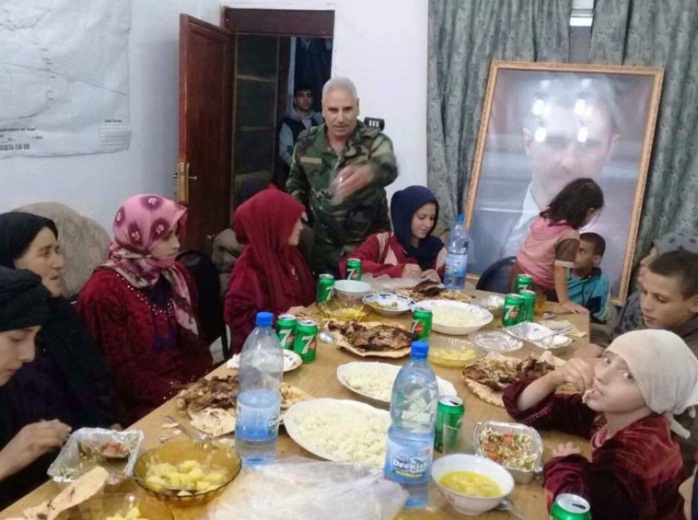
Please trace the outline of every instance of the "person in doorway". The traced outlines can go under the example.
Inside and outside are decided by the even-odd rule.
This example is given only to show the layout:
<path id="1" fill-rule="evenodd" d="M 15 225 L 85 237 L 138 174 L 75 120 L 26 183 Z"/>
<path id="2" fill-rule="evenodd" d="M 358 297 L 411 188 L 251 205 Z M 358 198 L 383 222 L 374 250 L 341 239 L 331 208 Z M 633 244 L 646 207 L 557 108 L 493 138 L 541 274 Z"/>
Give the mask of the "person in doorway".
<path id="1" fill-rule="evenodd" d="M 322 100 L 324 123 L 309 130 L 307 134 L 299 139 L 294 151 L 294 158 L 286 188 L 291 195 L 305 205 L 311 216 L 315 238 L 314 258 L 317 273 L 327 272 L 338 275 L 339 258 L 360 245 L 370 234 L 391 229 L 385 188 L 397 178 L 397 166 L 390 139 L 378 129 L 370 128 L 358 121 L 359 101 L 354 84 L 348 78 L 332 78 L 324 85 Z"/>
<path id="2" fill-rule="evenodd" d="M 393 231 L 374 234 L 369 237 L 356 249 L 343 258 L 340 263 L 341 276 L 345 276 L 346 262 L 349 256 L 360 259 L 362 263 L 362 272 L 376 276 L 385 275 L 395 278 L 422 278 L 440 282 L 444 274 L 446 251 L 443 242 L 432 234 L 438 220 L 439 208 L 438 200 L 428 188 L 421 186 L 411 186 L 394 194 L 391 200 L 390 208 Z"/>
<path id="3" fill-rule="evenodd" d="M 236 209 L 234 216 L 235 231 L 239 241 L 243 244 L 243 252 L 234 265 L 226 294 L 224 317 L 232 332 L 231 353 L 239 353 L 247 337 L 254 327 L 254 318 L 258 311 L 269 311 L 277 315 L 285 313 L 300 313 L 304 307 L 313 303 L 315 295 L 315 284 L 311 273 L 304 259 L 297 249 L 303 224 L 302 219 L 305 210 L 303 205 L 288 195 L 277 190 L 263 190 Z"/>
<path id="4" fill-rule="evenodd" d="M 283 189 L 288 178 L 293 159 L 293 151 L 299 136 L 303 131 L 322 123 L 322 115 L 316 112 L 312 109 L 313 101 L 313 96 L 311 88 L 307 85 L 303 84 L 297 84 L 294 89 L 293 102 L 293 106 L 281 120 L 279 128 L 279 156 L 281 160 L 281 173 L 280 177 L 277 181 L 277 185 Z"/>
<path id="5" fill-rule="evenodd" d="M 182 386 L 206 375 L 212 368 L 212 360 L 208 345 L 199 336 L 197 313 L 198 297 L 195 284 L 185 267 L 175 261 L 179 248 L 178 234 L 186 215 L 186 209 L 174 201 L 152 194 L 130 196 L 119 208 L 113 221 L 113 237 L 107 262 L 95 270 L 79 294 L 77 310 L 103 351 L 119 396 L 132 421 L 138 420 L 176 394 Z"/>
<path id="6" fill-rule="evenodd" d="M 36 336 L 36 347 L 34 359 L 24 364 L 1 389 L 0 414 L 6 439 L 30 425 L 44 421 L 55 421 L 75 430 L 84 427 L 119 428 L 120 419 L 118 407 L 104 360 L 85 327 L 76 314 L 70 302 L 64 297 L 62 275 L 66 264 L 58 244 L 58 231 L 54 221 L 40 216 L 21 212 L 9 212 L 0 215 L 0 266 L 8 269 L 29 270 L 40 277 L 43 285 L 49 292 L 48 311 Z M 46 480 L 46 471 L 56 454 L 52 453 L 40 457 L 23 471 L 7 479 L 6 484 L 13 492 L 14 498 L 18 498 Z"/>

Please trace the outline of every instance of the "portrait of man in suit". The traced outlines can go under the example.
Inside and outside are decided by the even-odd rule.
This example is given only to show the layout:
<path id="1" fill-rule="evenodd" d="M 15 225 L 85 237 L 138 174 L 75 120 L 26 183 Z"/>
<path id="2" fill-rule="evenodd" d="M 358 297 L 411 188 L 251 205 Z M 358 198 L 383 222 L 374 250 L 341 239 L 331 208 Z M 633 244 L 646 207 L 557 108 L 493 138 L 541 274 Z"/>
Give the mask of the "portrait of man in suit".
<path id="1" fill-rule="evenodd" d="M 639 188 L 644 188 L 641 161 L 653 90 L 653 78 L 614 74 L 519 70 L 498 70 L 479 170 L 474 173 L 475 185 L 471 185 L 469 200 L 472 251 L 469 255 L 469 272 L 479 274 L 499 259 L 515 255 L 533 220 L 570 181 L 583 177 L 592 178 L 603 188 L 606 203 L 603 210 L 583 231 L 595 232 L 603 236 L 609 245 L 601 266 L 609 278 L 614 296 L 619 292 L 628 240 L 636 238 L 629 236 Z"/>

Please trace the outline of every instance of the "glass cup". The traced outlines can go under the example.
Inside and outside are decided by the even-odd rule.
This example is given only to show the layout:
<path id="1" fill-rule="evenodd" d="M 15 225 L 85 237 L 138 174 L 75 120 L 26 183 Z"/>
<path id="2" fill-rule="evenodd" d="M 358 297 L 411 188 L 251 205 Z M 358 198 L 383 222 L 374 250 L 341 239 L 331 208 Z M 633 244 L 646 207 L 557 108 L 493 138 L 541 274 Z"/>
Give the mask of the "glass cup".
<path id="1" fill-rule="evenodd" d="M 464 453 L 468 447 L 464 429 L 462 426 L 458 428 L 444 424 L 442 428 L 442 454 L 445 455 L 453 453 Z"/>

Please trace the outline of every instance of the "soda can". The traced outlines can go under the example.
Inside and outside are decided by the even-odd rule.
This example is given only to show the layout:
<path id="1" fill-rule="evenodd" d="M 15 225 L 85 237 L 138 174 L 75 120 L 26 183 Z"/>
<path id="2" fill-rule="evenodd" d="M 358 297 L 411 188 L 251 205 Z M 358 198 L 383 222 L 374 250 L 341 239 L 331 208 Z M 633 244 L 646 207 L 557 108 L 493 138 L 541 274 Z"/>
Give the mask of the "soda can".
<path id="1" fill-rule="evenodd" d="M 505 327 L 515 325 L 521 321 L 521 317 L 523 305 L 523 298 L 517 294 L 510 293 L 506 295 L 502 315 L 502 325 Z"/>
<path id="2" fill-rule="evenodd" d="M 521 321 L 525 321 L 532 322 L 534 319 L 535 308 L 536 298 L 536 293 L 532 290 L 525 289 L 520 292 L 520 296 L 522 297 L 523 301 L 522 317 Z"/>
<path id="3" fill-rule="evenodd" d="M 361 260 L 356 258 L 349 258 L 346 262 L 346 279 L 355 280 L 361 280 L 362 277 Z"/>
<path id="4" fill-rule="evenodd" d="M 561 494 L 556 497 L 555 502 L 551 505 L 549 520 L 591 520 L 590 505 L 585 499 L 573 494 Z"/>
<path id="5" fill-rule="evenodd" d="M 335 279 L 333 275 L 329 274 L 321 274 L 318 278 L 316 294 L 316 302 L 324 302 L 329 300 L 333 297 Z"/>
<path id="6" fill-rule="evenodd" d="M 439 399 L 437 406 L 437 413 L 435 425 L 435 434 L 434 449 L 440 452 L 446 451 L 451 453 L 457 448 L 458 438 L 464 415 L 465 408 L 462 399 L 456 396 L 446 396 Z M 444 436 L 444 425 L 448 427 Z"/>
<path id="7" fill-rule="evenodd" d="M 314 361 L 316 357 L 316 349 L 318 326 L 313 320 L 307 319 L 302 319 L 297 322 L 293 350 L 301 357 L 303 362 L 306 363 Z"/>
<path id="8" fill-rule="evenodd" d="M 427 340 L 431 331 L 432 325 L 433 314 L 431 310 L 426 308 L 414 307 L 412 314 L 411 332 L 413 336 L 413 339 Z"/>
<path id="9" fill-rule="evenodd" d="M 277 335 L 281 344 L 282 348 L 286 349 L 293 350 L 294 346 L 294 338 L 297 320 L 296 316 L 292 314 L 282 314 L 277 318 L 276 325 L 276 329 Z"/>
<path id="10" fill-rule="evenodd" d="M 531 290 L 533 287 L 533 281 L 531 276 L 526 274 L 518 274 L 515 279 L 514 286 L 514 293 L 519 294 L 524 290 Z"/>

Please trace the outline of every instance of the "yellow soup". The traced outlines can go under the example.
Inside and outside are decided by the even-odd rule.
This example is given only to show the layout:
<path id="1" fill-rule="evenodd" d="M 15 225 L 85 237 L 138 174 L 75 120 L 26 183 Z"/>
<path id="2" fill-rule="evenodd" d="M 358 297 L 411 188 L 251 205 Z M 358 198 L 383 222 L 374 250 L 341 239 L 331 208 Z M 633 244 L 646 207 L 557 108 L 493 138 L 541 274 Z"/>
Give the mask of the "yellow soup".
<path id="1" fill-rule="evenodd" d="M 495 497 L 501 495 L 501 490 L 498 484 L 491 478 L 477 472 L 464 470 L 446 472 L 438 481 L 441 485 L 454 491 L 460 493 L 475 497 L 486 498 Z"/>

